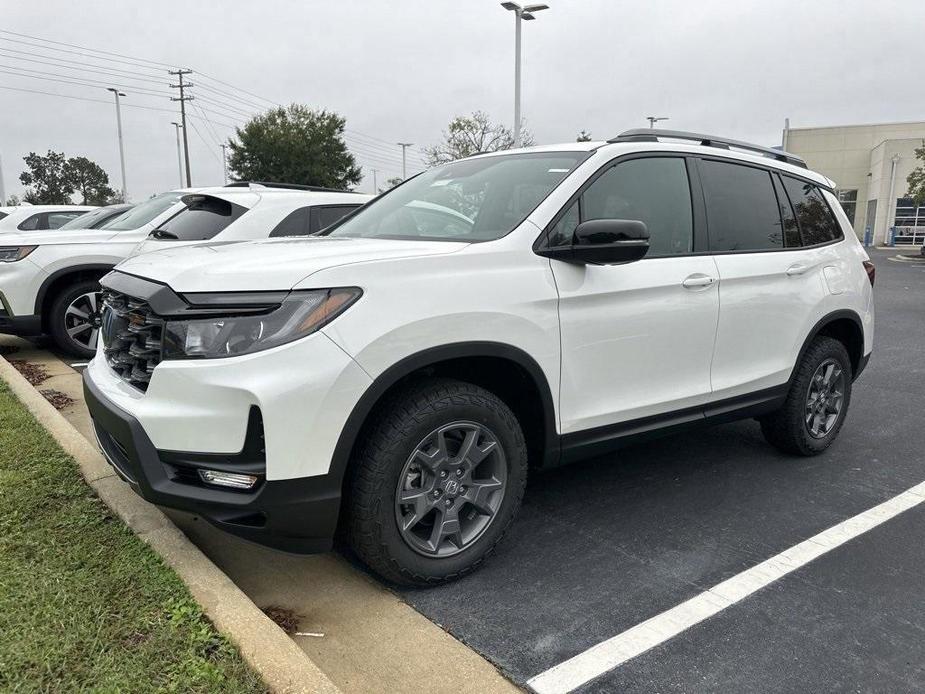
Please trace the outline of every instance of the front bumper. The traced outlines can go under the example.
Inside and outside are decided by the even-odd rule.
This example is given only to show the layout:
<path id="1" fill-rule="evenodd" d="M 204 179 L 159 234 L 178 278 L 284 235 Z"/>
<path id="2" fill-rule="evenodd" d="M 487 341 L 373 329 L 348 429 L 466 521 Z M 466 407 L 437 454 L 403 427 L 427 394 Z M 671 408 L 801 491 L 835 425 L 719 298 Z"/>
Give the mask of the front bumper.
<path id="1" fill-rule="evenodd" d="M 297 553 L 322 552 L 331 548 L 340 506 L 340 480 L 331 475 L 279 480 L 263 480 L 254 491 L 232 491 L 180 481 L 167 461 L 183 457 L 201 461 L 223 457 L 215 454 L 182 453 L 157 450 L 138 420 L 108 399 L 93 381 L 88 372 L 84 372 L 83 380 L 86 403 L 93 421 L 101 451 L 116 471 L 138 494 L 151 503 L 196 514 L 225 531 L 248 540 L 276 549 Z M 207 462 L 201 462 L 201 467 L 211 467 Z"/>

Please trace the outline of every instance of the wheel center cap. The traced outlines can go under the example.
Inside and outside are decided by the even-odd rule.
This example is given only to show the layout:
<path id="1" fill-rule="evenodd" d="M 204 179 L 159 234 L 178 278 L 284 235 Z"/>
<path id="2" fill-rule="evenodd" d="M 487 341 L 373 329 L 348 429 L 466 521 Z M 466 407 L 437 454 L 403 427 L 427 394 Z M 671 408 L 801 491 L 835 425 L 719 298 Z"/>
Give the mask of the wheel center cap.
<path id="1" fill-rule="evenodd" d="M 458 481 L 454 479 L 450 479 L 445 483 L 444 488 L 445 493 L 450 496 L 454 496 L 458 493 L 459 489 L 459 485 Z"/>

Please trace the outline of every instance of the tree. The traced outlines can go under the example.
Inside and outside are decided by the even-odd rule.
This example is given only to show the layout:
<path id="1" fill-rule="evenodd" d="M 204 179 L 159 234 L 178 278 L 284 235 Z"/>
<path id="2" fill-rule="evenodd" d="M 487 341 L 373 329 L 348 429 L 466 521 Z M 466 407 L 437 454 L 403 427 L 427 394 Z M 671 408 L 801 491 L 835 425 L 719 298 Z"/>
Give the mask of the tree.
<path id="1" fill-rule="evenodd" d="M 913 170 L 907 177 L 907 183 L 909 187 L 907 195 L 915 200 L 916 205 L 920 206 L 925 205 L 925 140 L 923 140 L 922 147 L 915 149 L 915 157 L 923 163 Z"/>
<path id="2" fill-rule="evenodd" d="M 115 191 L 109 187 L 109 177 L 99 165 L 85 157 L 74 157 L 67 160 L 65 166 L 65 174 L 71 183 L 75 191 L 82 196 L 82 205 L 106 205 L 115 195 Z"/>
<path id="3" fill-rule="evenodd" d="M 362 173 L 343 139 L 345 119 L 336 114 L 322 110 L 313 110 L 304 105 L 293 104 L 286 108 L 280 107 L 253 118 L 241 128 L 236 128 L 236 139 L 229 139 L 229 168 L 238 180 L 283 182 L 345 189 L 361 181 Z"/>
<path id="4" fill-rule="evenodd" d="M 403 182 L 404 179 L 400 177 L 394 177 L 386 180 L 384 186 L 380 186 L 378 192 L 381 193 L 387 191 Z"/>
<path id="5" fill-rule="evenodd" d="M 590 133 L 582 129 L 579 133 L 576 139 L 577 142 L 588 142 L 592 141 L 592 137 Z"/>
<path id="6" fill-rule="evenodd" d="M 14 194 L 11 194 L 5 203 L 1 203 L 8 206 L 19 206 L 21 203 L 20 197 Z"/>
<path id="7" fill-rule="evenodd" d="M 423 149 L 428 166 L 435 166 L 479 153 L 510 149 L 514 144 L 514 136 L 511 130 L 500 124 L 492 124 L 488 115 L 481 111 L 475 111 L 469 116 L 457 116 L 449 125 L 447 130 L 442 132 L 443 142 Z M 524 128 L 521 133 L 523 147 L 534 144 L 533 135 Z"/>
<path id="8" fill-rule="evenodd" d="M 24 197 L 25 201 L 34 204 L 71 204 L 70 196 L 75 189 L 72 181 L 68 175 L 67 161 L 63 152 L 59 153 L 49 150 L 46 156 L 39 155 L 34 152 L 23 158 L 29 170 L 20 174 L 20 180 L 24 185 L 29 186 Z"/>

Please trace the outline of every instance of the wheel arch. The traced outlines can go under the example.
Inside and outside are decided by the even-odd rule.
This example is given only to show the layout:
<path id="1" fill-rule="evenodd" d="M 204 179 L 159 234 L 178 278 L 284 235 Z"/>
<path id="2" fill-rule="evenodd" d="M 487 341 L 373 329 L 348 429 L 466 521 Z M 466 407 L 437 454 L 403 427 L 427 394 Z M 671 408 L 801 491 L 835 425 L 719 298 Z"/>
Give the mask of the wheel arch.
<path id="1" fill-rule="evenodd" d="M 539 364 L 523 350 L 503 343 L 485 342 L 464 342 L 430 348 L 405 357 L 379 375 L 361 397 L 346 420 L 333 453 L 329 475 L 334 475 L 338 488 L 342 488 L 352 454 L 370 417 L 389 394 L 413 377 L 433 375 L 448 376 L 484 387 L 499 396 L 517 415 L 527 439 L 532 459 L 538 459 L 543 466 L 553 464 L 559 457 L 559 439 L 556 428 L 554 401 L 548 381 Z M 518 386 L 524 386 L 524 392 L 518 392 Z M 479 366 L 489 368 L 479 372 Z"/>
<path id="2" fill-rule="evenodd" d="M 52 273 L 44 280 L 37 293 L 35 303 L 35 313 L 41 317 L 42 329 L 47 332 L 50 304 L 53 300 L 58 290 L 70 283 L 77 281 L 99 279 L 113 269 L 114 264 L 94 263 L 71 266 L 60 269 Z"/>
<path id="3" fill-rule="evenodd" d="M 809 332 L 800 350 L 789 379 L 791 383 L 797 369 L 811 343 L 816 337 L 824 335 L 838 340 L 844 344 L 851 360 L 852 374 L 853 378 L 857 378 L 864 366 L 864 331 L 862 319 L 855 311 L 848 309 L 841 309 L 825 315 L 818 321 Z"/>

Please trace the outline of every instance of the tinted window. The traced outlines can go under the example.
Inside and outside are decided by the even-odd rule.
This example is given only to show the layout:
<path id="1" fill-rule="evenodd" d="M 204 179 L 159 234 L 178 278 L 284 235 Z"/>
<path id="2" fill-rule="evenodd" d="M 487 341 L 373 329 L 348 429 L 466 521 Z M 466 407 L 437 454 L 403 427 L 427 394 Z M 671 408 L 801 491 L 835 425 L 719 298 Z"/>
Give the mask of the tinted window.
<path id="1" fill-rule="evenodd" d="M 19 224 L 17 228 L 20 230 L 35 230 L 40 228 L 40 223 L 43 216 L 42 214 L 34 214 Z"/>
<path id="2" fill-rule="evenodd" d="M 684 159 L 671 157 L 655 157 L 629 160 L 612 167 L 596 179 L 580 197 L 580 211 L 574 203 L 552 230 L 550 245 L 570 245 L 577 222 L 598 219 L 617 219 L 638 220 L 645 223 L 650 235 L 650 250 L 645 257 L 656 257 L 689 253 L 692 249 L 693 233 L 691 195 Z"/>
<path id="3" fill-rule="evenodd" d="M 786 176 L 782 176 L 783 181 L 797 218 L 802 236 L 803 245 L 810 246 L 829 242 L 841 238 L 842 234 L 837 221 L 819 189 L 815 185 Z"/>
<path id="4" fill-rule="evenodd" d="M 218 198 L 208 197 L 200 197 L 191 202 L 188 207 L 178 213 L 160 225 L 157 231 L 163 232 L 157 237 L 168 240 L 206 240 L 211 239 L 244 213 L 247 209 Z"/>
<path id="5" fill-rule="evenodd" d="M 2 219 L 8 216 L 8 213 L 7 213 L 0 211 L 0 219 Z"/>
<path id="6" fill-rule="evenodd" d="M 586 157 L 588 153 L 563 151 L 497 155 L 460 160 L 427 171 L 390 190 L 369 203 L 355 215 L 332 228 L 328 233 L 333 236 L 450 240 L 455 241 L 484 241 L 500 238 L 518 226 L 535 207 Z M 445 210 L 443 218 L 445 222 L 438 235 L 433 235 L 433 218 L 414 214 L 428 205 Z"/>
<path id="7" fill-rule="evenodd" d="M 782 221 L 783 219 L 784 239 L 785 247 L 798 247 L 802 245 L 800 234 L 796 218 L 793 209 L 778 177 L 772 176 L 774 183 L 775 192 L 779 205 Z"/>
<path id="8" fill-rule="evenodd" d="M 183 194 L 179 192 L 169 192 L 158 195 L 135 207 L 102 226 L 101 228 L 119 231 L 138 229 L 153 220 L 179 201 Z"/>
<path id="9" fill-rule="evenodd" d="M 310 234 L 309 225 L 309 219 L 310 207 L 303 207 L 292 212 L 277 225 L 270 234 L 270 237 L 289 236 L 301 236 Z"/>
<path id="10" fill-rule="evenodd" d="M 121 206 L 115 209 L 108 207 L 100 208 L 86 213 L 68 222 L 61 227 L 62 230 L 98 228 L 107 222 L 122 214 L 129 208 Z"/>
<path id="11" fill-rule="evenodd" d="M 47 225 L 49 229 L 58 229 L 67 223 L 80 217 L 84 213 L 80 212 L 54 212 L 48 214 Z"/>
<path id="12" fill-rule="evenodd" d="M 752 167 L 708 160 L 700 160 L 700 169 L 705 198 L 711 250 L 719 252 L 726 251 L 746 251 L 776 249 L 784 246 L 780 209 L 774 191 L 771 175 L 768 171 Z"/>
<path id="13" fill-rule="evenodd" d="M 312 214 L 314 218 L 312 221 L 312 230 L 313 232 L 322 230 L 336 222 L 358 207 L 360 205 L 340 205 L 336 206 L 318 206 L 312 209 Z"/>

